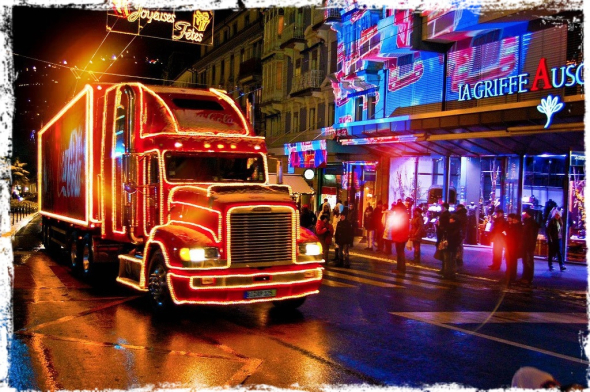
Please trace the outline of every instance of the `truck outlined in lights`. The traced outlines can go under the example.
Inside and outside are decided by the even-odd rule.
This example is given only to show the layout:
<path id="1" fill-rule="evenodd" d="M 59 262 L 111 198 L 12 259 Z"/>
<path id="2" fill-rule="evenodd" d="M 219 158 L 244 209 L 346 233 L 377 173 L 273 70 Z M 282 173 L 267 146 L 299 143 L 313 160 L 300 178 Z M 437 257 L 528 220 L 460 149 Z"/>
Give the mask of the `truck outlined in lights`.
<path id="1" fill-rule="evenodd" d="M 221 91 L 213 89 L 191 89 L 144 85 L 137 83 L 88 85 L 39 132 L 39 202 L 43 223 L 43 244 L 50 250 L 67 250 L 71 269 L 82 275 L 91 275 L 98 262 L 115 262 L 119 264 L 118 282 L 138 291 L 146 292 L 155 310 L 168 309 L 174 304 L 243 304 L 270 300 L 277 306 L 298 307 L 308 296 L 319 292 L 323 271 L 322 248 L 314 234 L 299 226 L 299 214 L 288 186 L 269 184 L 266 147 L 263 137 L 255 136 L 251 127 L 233 100 Z"/>

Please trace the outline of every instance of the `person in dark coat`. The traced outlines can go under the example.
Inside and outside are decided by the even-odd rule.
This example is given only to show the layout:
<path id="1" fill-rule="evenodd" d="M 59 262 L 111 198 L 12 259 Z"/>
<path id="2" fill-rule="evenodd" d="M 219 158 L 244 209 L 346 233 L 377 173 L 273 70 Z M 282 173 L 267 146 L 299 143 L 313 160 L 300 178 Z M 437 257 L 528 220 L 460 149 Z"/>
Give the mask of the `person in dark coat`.
<path id="1" fill-rule="evenodd" d="M 397 261 L 397 272 L 406 272 L 405 247 L 409 237 L 410 224 L 409 215 L 406 206 L 400 201 L 393 207 L 393 214 L 391 218 L 392 222 L 391 239 L 395 246 Z"/>
<path id="2" fill-rule="evenodd" d="M 367 238 L 367 246 L 365 250 L 373 250 L 374 241 L 375 237 L 374 223 L 372 218 L 373 210 L 372 206 L 369 203 L 364 212 L 364 217 L 363 221 L 366 232 Z"/>
<path id="3" fill-rule="evenodd" d="M 317 219 L 314 213 L 310 210 L 308 205 L 304 205 L 301 210 L 300 221 L 300 226 L 306 228 L 310 230 L 315 231 L 315 225 L 317 221 Z"/>
<path id="4" fill-rule="evenodd" d="M 336 230 L 335 237 L 335 241 L 339 248 L 340 249 L 338 259 L 335 266 L 343 266 L 348 268 L 350 267 L 349 256 L 349 248 L 353 243 L 354 235 L 352 223 L 350 222 L 345 214 L 340 214 L 340 220 L 337 225 Z"/>
<path id="5" fill-rule="evenodd" d="M 510 213 L 507 217 L 507 224 L 505 229 L 506 233 L 505 241 L 506 253 L 506 280 L 508 285 L 514 284 L 516 280 L 517 270 L 517 262 L 518 258 L 522 257 L 522 225 L 519 218 L 516 214 Z"/>
<path id="6" fill-rule="evenodd" d="M 384 242 L 383 237 L 384 226 L 382 221 L 383 211 L 384 211 L 383 204 L 381 200 L 379 200 L 373 212 L 372 216 L 373 222 L 373 226 L 375 231 L 375 235 L 377 246 L 377 251 L 382 251 Z"/>
<path id="7" fill-rule="evenodd" d="M 493 251 L 492 264 L 488 266 L 489 269 L 494 270 L 498 270 L 501 268 L 503 256 L 505 245 L 505 231 L 507 223 L 504 217 L 504 211 L 501 209 L 496 209 L 495 215 L 492 218 L 491 228 L 490 232 L 491 240 L 493 243 Z"/>
<path id="8" fill-rule="evenodd" d="M 438 218 L 437 223 L 436 231 L 437 239 L 436 246 L 438 247 L 445 234 L 447 228 L 449 223 L 450 214 L 449 209 L 449 204 L 445 202 L 441 205 L 442 211 Z"/>
<path id="9" fill-rule="evenodd" d="M 320 219 L 316 222 L 316 234 L 322 245 L 324 260 L 327 263 L 329 260 L 329 248 L 332 241 L 332 237 L 334 233 L 334 228 L 329 222 L 329 214 L 320 215 Z"/>
<path id="10" fill-rule="evenodd" d="M 531 286 L 534 274 L 534 254 L 536 246 L 538 233 L 540 228 L 540 226 L 534 218 L 530 210 L 525 210 L 523 214 L 523 229 L 522 234 L 523 256 L 523 271 L 522 276 L 519 282 L 524 285 Z"/>
<path id="11" fill-rule="evenodd" d="M 414 211 L 413 217 L 410 222 L 410 239 L 412 242 L 414 252 L 414 256 L 413 263 L 419 264 L 421 260 L 421 243 L 422 239 L 426 234 L 424 223 L 424 220 L 421 209 L 417 207 Z"/>
<path id="12" fill-rule="evenodd" d="M 562 271 L 566 270 L 564 263 L 562 248 L 563 228 L 563 222 L 561 218 L 561 214 L 558 209 L 554 209 L 551 218 L 547 224 L 546 233 L 548 245 L 548 260 L 549 270 L 553 271 L 553 258 L 556 257 Z"/>
<path id="13" fill-rule="evenodd" d="M 449 223 L 446 225 L 445 236 L 448 243 L 447 248 L 443 250 L 442 273 L 444 279 L 454 279 L 456 272 L 456 255 L 461 241 L 460 226 L 456 214 L 449 215 Z"/>
<path id="14" fill-rule="evenodd" d="M 457 258 L 456 262 L 457 266 L 463 266 L 463 256 L 464 250 L 463 245 L 466 238 L 467 230 L 468 223 L 467 210 L 463 204 L 458 204 L 457 209 L 455 213 L 458 224 L 459 222 L 461 242 L 458 249 L 457 254 Z"/>

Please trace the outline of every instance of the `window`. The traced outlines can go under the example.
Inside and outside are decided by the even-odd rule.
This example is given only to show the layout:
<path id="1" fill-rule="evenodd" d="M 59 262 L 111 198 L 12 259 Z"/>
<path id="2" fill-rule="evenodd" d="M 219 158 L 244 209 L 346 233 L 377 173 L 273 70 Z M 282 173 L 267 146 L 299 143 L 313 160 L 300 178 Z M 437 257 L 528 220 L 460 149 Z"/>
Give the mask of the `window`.
<path id="1" fill-rule="evenodd" d="M 283 33 L 284 25 L 284 17 L 285 16 L 281 15 L 278 17 L 278 21 L 277 32 L 279 39 Z"/>
<path id="2" fill-rule="evenodd" d="M 280 90 L 282 90 L 283 82 L 283 66 L 282 62 L 278 62 L 276 68 L 276 84 L 275 89 Z"/>
<path id="3" fill-rule="evenodd" d="M 225 60 L 221 60 L 220 67 L 220 82 L 223 82 L 225 77 Z"/>
<path id="4" fill-rule="evenodd" d="M 317 50 L 313 50 L 311 54 L 311 65 L 310 63 L 311 68 L 309 69 L 313 70 L 317 70 L 318 68 L 317 60 L 318 56 L 318 50 L 316 49 Z"/>
<path id="5" fill-rule="evenodd" d="M 299 132 L 300 130 L 299 116 L 299 112 L 294 112 L 293 115 L 293 131 L 295 132 Z"/>
<path id="6" fill-rule="evenodd" d="M 211 84 L 214 85 L 216 84 L 216 66 L 214 65 L 212 65 L 211 70 Z"/>
<path id="7" fill-rule="evenodd" d="M 227 42 L 229 39 L 229 29 L 225 29 L 224 32 L 224 41 L 222 42 Z"/>
<path id="8" fill-rule="evenodd" d="M 297 59 L 295 63 L 294 76 L 296 77 L 300 76 L 301 72 L 301 59 Z"/>
<path id="9" fill-rule="evenodd" d="M 193 154 L 167 153 L 165 156 L 166 179 L 171 182 L 234 182 L 238 181 L 243 182 L 264 182 L 265 175 L 264 168 L 263 159 L 260 155 L 244 154 L 229 154 L 221 156 L 217 156 L 209 154 Z"/>
<path id="10" fill-rule="evenodd" d="M 326 125 L 329 126 L 333 126 L 335 121 L 335 105 L 334 103 L 330 103 L 328 106 L 328 120 Z"/>
<path id="11" fill-rule="evenodd" d="M 362 120 L 363 106 L 363 98 L 362 96 L 355 99 L 355 121 L 360 121 Z"/>
<path id="12" fill-rule="evenodd" d="M 376 96 L 374 95 L 372 95 L 367 97 L 368 101 L 367 109 L 368 111 L 367 115 L 367 119 L 375 119 L 376 100 Z"/>
<path id="13" fill-rule="evenodd" d="M 240 52 L 240 63 L 243 63 L 245 60 L 245 51 L 243 47 Z"/>
<path id="14" fill-rule="evenodd" d="M 248 15 L 246 15 L 244 21 L 246 22 L 244 22 L 246 27 L 250 25 L 250 16 Z"/>
<path id="15" fill-rule="evenodd" d="M 315 108 L 311 108 L 309 111 L 309 129 L 316 129 L 316 110 Z"/>
<path id="16" fill-rule="evenodd" d="M 233 78 L 234 74 L 234 56 L 233 53 L 230 57 L 229 70 L 229 76 Z"/>
<path id="17" fill-rule="evenodd" d="M 238 26 L 236 21 L 232 26 L 232 36 L 235 36 L 236 35 L 238 31 Z"/>

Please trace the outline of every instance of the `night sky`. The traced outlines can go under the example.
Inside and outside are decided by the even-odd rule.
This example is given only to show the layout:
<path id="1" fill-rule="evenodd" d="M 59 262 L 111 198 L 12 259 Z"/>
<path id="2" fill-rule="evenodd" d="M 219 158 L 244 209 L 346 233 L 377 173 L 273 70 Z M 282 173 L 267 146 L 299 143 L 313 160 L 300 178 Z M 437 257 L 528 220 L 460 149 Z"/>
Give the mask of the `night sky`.
<path id="1" fill-rule="evenodd" d="M 171 69 L 174 76 L 193 62 L 200 45 L 117 33 L 106 31 L 107 13 L 105 9 L 98 10 L 94 7 L 50 7 L 19 6 L 13 8 L 11 37 L 13 46 L 15 79 L 13 84 L 15 97 L 15 113 L 13 125 L 13 157 L 21 156 L 21 161 L 27 161 L 32 170 L 36 165 L 36 154 L 35 133 L 47 122 L 87 83 L 95 82 L 94 76 L 82 70 L 91 70 L 101 82 L 118 82 L 129 81 L 150 84 L 160 84 L 164 70 Z M 232 11 L 216 11 L 215 24 Z M 174 53 L 175 62 L 169 62 L 169 58 Z M 103 71 L 114 75 L 102 75 Z"/>

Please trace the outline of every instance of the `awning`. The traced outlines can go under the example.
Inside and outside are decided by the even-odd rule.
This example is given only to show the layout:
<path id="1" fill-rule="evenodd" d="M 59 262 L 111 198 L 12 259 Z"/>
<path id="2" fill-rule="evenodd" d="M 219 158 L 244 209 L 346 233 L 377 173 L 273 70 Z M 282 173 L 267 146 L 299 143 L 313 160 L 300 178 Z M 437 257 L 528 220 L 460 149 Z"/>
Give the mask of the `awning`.
<path id="1" fill-rule="evenodd" d="M 283 180 L 282 184 L 287 185 L 291 187 L 293 193 L 300 194 L 315 194 L 314 190 L 309 185 L 305 179 L 300 175 L 287 174 L 283 174 L 282 178 Z M 277 178 L 276 174 L 269 173 L 269 184 L 277 184 Z"/>

